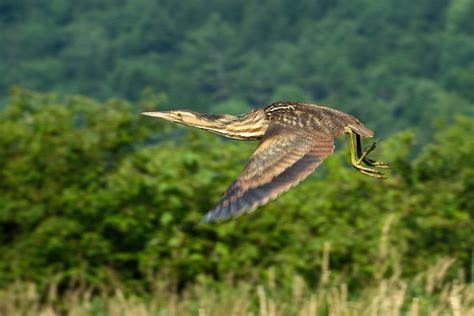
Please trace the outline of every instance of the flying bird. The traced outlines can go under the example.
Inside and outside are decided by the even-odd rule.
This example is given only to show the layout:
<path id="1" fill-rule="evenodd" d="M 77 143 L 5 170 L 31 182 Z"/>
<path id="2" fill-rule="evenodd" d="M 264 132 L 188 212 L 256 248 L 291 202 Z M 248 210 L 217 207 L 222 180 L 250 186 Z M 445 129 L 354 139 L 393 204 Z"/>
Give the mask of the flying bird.
<path id="1" fill-rule="evenodd" d="M 373 137 L 373 131 L 361 124 L 358 119 L 348 114 L 325 106 L 296 102 L 276 102 L 264 107 L 239 116 L 225 115 L 210 115 L 198 113 L 188 110 L 179 110 L 155 112 L 146 112 L 142 114 L 206 130 L 230 138 L 240 140 L 261 140 L 255 151 L 239 176 L 228 188 L 219 202 L 202 219 L 203 223 L 234 218 L 244 213 L 249 212 L 275 198 L 300 182 L 316 169 L 326 157 L 332 153 L 334 148 L 334 138 L 347 134 L 349 139 L 350 155 L 352 166 L 360 172 L 371 177 L 381 178 L 385 176 L 375 168 L 388 168 L 388 164 L 369 159 L 367 155 L 376 148 L 376 141 L 362 151 L 361 137 Z"/>

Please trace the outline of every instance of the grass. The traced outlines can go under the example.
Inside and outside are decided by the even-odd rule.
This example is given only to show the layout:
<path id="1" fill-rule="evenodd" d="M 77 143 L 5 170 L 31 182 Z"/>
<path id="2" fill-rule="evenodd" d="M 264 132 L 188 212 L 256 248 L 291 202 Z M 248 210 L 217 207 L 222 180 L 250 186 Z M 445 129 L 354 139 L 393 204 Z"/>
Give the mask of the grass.
<path id="1" fill-rule="evenodd" d="M 111 294 L 97 294 L 93 288 L 76 288 L 67 290 L 59 297 L 57 288 L 53 283 L 49 287 L 47 293 L 43 293 L 34 283 L 17 282 L 0 292 L 0 316 L 17 315 L 109 315 L 113 316 L 124 315 L 197 315 L 201 316 L 222 315 L 258 315 L 262 316 L 285 315 L 348 315 L 448 315 L 461 316 L 474 315 L 474 284 L 466 282 L 462 272 L 456 277 L 448 280 L 447 275 L 455 260 L 451 259 L 443 259 L 425 272 L 410 280 L 403 280 L 397 275 L 381 279 L 378 283 L 362 289 L 357 297 L 350 297 L 346 283 L 329 281 L 329 277 L 322 278 L 318 288 L 312 290 L 308 289 L 301 277 L 295 276 L 291 285 L 291 294 L 278 288 L 271 279 L 264 285 L 257 285 L 242 283 L 236 286 L 225 284 L 215 287 L 195 286 L 178 295 L 164 287 L 158 286 L 150 295 L 126 295 L 124 290 L 118 288 Z M 330 271 L 326 269 L 325 273 L 329 276 Z"/>
<path id="2" fill-rule="evenodd" d="M 133 316 L 162 315 L 178 316 L 191 315 L 205 316 L 240 315 L 270 316 L 285 315 L 311 316 L 320 315 L 338 316 L 367 315 L 371 316 L 426 315 L 439 315 L 474 316 L 474 260 L 470 271 L 453 271 L 455 259 L 449 258 L 440 259 L 436 264 L 411 279 L 402 279 L 398 255 L 388 244 L 387 238 L 393 218 L 389 217 L 383 230 L 379 245 L 378 271 L 374 272 L 373 278 L 363 288 L 350 292 L 344 278 L 334 276 L 330 270 L 330 244 L 326 243 L 323 251 L 321 269 L 318 273 L 320 282 L 316 288 L 310 289 L 299 275 L 295 275 L 290 285 L 279 285 L 271 269 L 266 281 L 259 284 L 247 282 L 236 283 L 230 281 L 217 284 L 197 284 L 178 294 L 165 282 L 158 279 L 153 290 L 141 295 L 127 293 L 126 289 L 117 287 L 112 291 L 105 286 L 100 289 L 82 286 L 75 286 L 65 290 L 59 290 L 57 284 L 53 282 L 45 290 L 41 290 L 36 284 L 19 281 L 0 291 L 0 316 L 35 315 L 43 316 L 64 315 L 78 316 L 88 315 Z M 471 281 L 467 281 L 466 274 L 470 274 Z"/>

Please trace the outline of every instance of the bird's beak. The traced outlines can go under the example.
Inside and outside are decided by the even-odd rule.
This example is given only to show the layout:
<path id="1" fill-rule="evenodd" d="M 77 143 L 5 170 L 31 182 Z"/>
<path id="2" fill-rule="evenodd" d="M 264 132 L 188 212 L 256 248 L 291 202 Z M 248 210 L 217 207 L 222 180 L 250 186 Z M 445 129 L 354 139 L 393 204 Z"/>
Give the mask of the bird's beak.
<path id="1" fill-rule="evenodd" d="M 168 119 L 170 118 L 170 114 L 165 112 L 144 112 L 140 114 L 148 116 L 163 118 L 166 119 Z"/>
<path id="2" fill-rule="evenodd" d="M 182 121 L 179 116 L 178 118 L 174 111 L 162 111 L 160 112 L 144 112 L 141 114 L 148 116 L 161 118 L 171 122 L 182 123 Z"/>

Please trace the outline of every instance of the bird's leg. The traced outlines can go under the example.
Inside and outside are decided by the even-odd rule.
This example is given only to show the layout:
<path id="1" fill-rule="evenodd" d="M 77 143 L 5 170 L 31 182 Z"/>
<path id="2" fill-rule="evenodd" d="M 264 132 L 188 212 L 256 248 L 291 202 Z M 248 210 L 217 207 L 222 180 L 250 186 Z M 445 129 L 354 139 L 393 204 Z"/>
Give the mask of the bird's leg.
<path id="1" fill-rule="evenodd" d="M 374 169 L 366 167 L 364 167 L 361 163 L 362 160 L 356 158 L 356 150 L 357 150 L 355 142 L 354 144 L 353 134 L 354 134 L 352 130 L 348 127 L 346 127 L 345 130 L 348 135 L 349 139 L 349 143 L 351 159 L 351 162 L 354 168 L 355 168 L 360 172 L 366 175 L 378 178 L 384 178 L 384 175 L 380 172 Z M 371 150 L 367 151 L 370 152 Z M 365 159 L 365 156 L 367 153 L 364 156 Z"/>
<path id="2" fill-rule="evenodd" d="M 382 168 L 390 168 L 388 164 L 380 161 L 375 161 L 371 159 L 368 158 L 367 155 L 376 148 L 377 141 L 374 141 L 371 145 L 367 147 L 362 152 L 361 142 L 361 138 L 359 134 L 356 134 L 357 152 L 359 158 L 358 161 L 359 163 L 364 162 L 367 166 L 371 167 Z"/>

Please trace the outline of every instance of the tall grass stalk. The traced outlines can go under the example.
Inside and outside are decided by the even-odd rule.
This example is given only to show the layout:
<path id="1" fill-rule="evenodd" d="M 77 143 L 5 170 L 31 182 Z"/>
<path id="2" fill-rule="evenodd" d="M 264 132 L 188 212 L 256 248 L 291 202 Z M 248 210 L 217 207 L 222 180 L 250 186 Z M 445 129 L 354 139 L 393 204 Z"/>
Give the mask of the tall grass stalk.
<path id="1" fill-rule="evenodd" d="M 51 316 L 56 315 L 109 315 L 113 316 L 132 315 L 168 315 L 172 316 L 185 315 L 213 316 L 228 315 L 244 315 L 267 316 L 290 315 L 306 316 L 323 315 L 339 316 L 362 315 L 386 315 L 390 316 L 409 315 L 413 316 L 424 315 L 442 315 L 465 316 L 474 315 L 474 284 L 465 280 L 461 272 L 458 277 L 448 279 L 447 272 L 454 263 L 454 259 L 442 259 L 427 271 L 410 280 L 400 279 L 399 274 L 381 279 L 378 284 L 369 285 L 360 291 L 358 296 L 349 295 L 347 285 L 343 283 L 335 283 L 329 280 L 324 287 L 320 286 L 314 290 L 309 289 L 300 277 L 295 276 L 292 286 L 292 293 L 285 296 L 278 287 L 241 283 L 235 286 L 214 289 L 197 285 L 179 294 L 162 291 L 155 291 L 144 295 L 128 294 L 122 289 L 118 288 L 111 294 L 97 293 L 93 288 L 76 288 L 67 290 L 59 295 L 57 287 L 53 282 L 45 294 L 36 284 L 25 282 L 17 282 L 0 292 L 0 316 L 31 315 Z"/>

